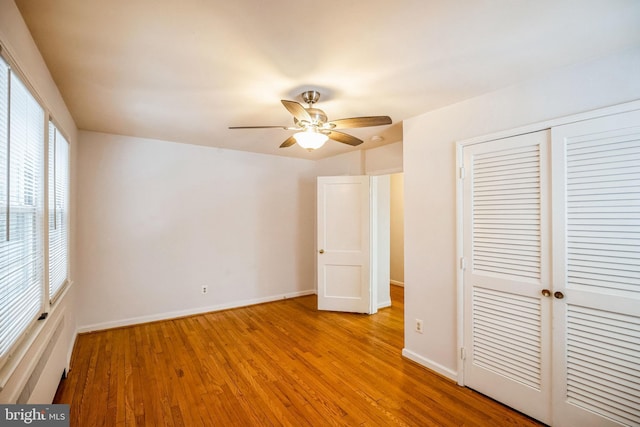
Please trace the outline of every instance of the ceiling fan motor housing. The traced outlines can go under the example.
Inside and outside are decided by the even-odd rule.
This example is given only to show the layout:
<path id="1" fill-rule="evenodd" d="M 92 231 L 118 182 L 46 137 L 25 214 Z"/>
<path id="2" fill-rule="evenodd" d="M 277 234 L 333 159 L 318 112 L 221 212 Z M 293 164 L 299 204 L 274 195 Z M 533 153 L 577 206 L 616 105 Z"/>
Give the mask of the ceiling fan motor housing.
<path id="1" fill-rule="evenodd" d="M 327 120 L 327 118 L 326 114 L 322 110 L 315 108 L 305 108 L 312 120 L 313 121 L 309 124 L 315 124 L 320 125 L 324 124 Z M 296 118 L 294 116 L 294 122 L 297 126 L 301 122 Z"/>

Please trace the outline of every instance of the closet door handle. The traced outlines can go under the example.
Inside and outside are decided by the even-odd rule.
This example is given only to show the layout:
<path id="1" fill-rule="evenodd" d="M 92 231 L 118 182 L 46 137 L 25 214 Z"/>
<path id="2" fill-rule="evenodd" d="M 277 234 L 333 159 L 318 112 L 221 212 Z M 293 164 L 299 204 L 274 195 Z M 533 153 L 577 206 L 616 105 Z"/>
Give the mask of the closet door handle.
<path id="1" fill-rule="evenodd" d="M 325 252 L 324 249 L 320 249 L 319 252 L 321 254 L 323 254 Z"/>
<path id="2" fill-rule="evenodd" d="M 557 291 L 554 293 L 554 297 L 558 299 L 562 299 L 564 298 L 564 294 L 562 292 L 558 291 Z"/>
<path id="3" fill-rule="evenodd" d="M 541 292 L 544 297 L 548 297 L 551 296 L 551 291 L 547 289 L 543 289 Z"/>

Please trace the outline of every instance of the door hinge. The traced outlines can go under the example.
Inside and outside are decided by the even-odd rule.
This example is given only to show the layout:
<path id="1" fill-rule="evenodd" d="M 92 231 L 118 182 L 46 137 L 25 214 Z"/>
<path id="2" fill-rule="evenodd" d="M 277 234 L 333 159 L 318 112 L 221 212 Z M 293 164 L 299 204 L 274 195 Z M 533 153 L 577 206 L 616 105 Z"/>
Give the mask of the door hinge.
<path id="1" fill-rule="evenodd" d="M 460 167 L 459 170 L 459 177 L 460 179 L 464 179 L 465 177 L 465 169 L 464 167 Z"/>
<path id="2" fill-rule="evenodd" d="M 461 348 L 460 349 L 460 356 L 461 360 L 466 360 L 466 352 L 464 347 L 463 347 Z"/>
<path id="3" fill-rule="evenodd" d="M 466 268 L 466 259 L 463 257 L 461 257 L 460 260 L 460 268 L 461 270 L 465 270 Z"/>

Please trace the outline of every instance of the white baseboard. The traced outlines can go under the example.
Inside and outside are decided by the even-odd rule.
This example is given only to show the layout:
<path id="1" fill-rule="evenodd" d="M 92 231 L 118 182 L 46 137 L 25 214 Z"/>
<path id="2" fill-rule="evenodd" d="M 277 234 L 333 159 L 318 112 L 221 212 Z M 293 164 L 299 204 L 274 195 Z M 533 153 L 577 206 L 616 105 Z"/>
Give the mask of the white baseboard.
<path id="1" fill-rule="evenodd" d="M 405 348 L 402 351 L 402 356 L 415 362 L 431 370 L 452 380 L 457 382 L 457 372 L 441 365 L 415 353 Z"/>
<path id="2" fill-rule="evenodd" d="M 315 294 L 316 290 L 301 291 L 271 296 L 246 300 L 236 301 L 212 306 L 200 307 L 185 310 L 162 313 L 119 320 L 93 324 L 82 326 L 78 328 L 78 333 L 83 333 L 134 325 L 194 315 L 248 306 L 270 302 L 297 297 Z"/>
<path id="3" fill-rule="evenodd" d="M 399 287 L 404 287 L 404 282 L 402 282 L 394 280 L 390 280 L 390 282 L 392 285 L 401 286 Z"/>
<path id="4" fill-rule="evenodd" d="M 71 361 L 75 345 L 78 335 L 79 332 L 77 328 L 76 328 L 74 332 L 74 335 L 72 340 L 71 340 L 67 354 L 66 363 L 66 373 L 68 374 L 71 369 Z"/>

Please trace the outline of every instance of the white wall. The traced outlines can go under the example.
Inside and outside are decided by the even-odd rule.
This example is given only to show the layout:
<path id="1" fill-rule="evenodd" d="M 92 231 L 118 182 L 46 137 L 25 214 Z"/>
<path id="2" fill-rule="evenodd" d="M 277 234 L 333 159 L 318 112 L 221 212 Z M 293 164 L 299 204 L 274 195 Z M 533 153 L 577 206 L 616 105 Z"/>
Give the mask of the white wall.
<path id="1" fill-rule="evenodd" d="M 391 194 L 390 211 L 390 275 L 391 283 L 402 286 L 404 285 L 404 175 L 400 173 L 390 175 Z"/>
<path id="2" fill-rule="evenodd" d="M 82 283 L 79 296 L 79 323 L 81 332 L 271 300 L 315 292 L 315 267 L 316 175 L 362 174 L 365 168 L 365 152 L 355 151 L 319 161 L 295 159 L 137 138 L 83 131 L 79 135 L 78 283 Z M 401 168 L 401 143 L 376 149 L 375 167 L 389 170 Z M 201 294 L 201 285 L 209 285 L 209 294 Z"/>
<path id="3" fill-rule="evenodd" d="M 77 132 L 75 124 L 16 6 L 12 0 L 0 0 L 0 41 L 18 67 L 18 73 L 23 75 L 27 83 L 33 89 L 45 108 L 55 120 L 58 126 L 69 139 L 71 150 L 71 167 L 70 218 L 71 224 L 70 235 L 71 281 L 75 278 L 76 265 L 74 261 L 75 247 L 75 234 L 74 229 L 76 198 L 75 183 L 76 148 Z M 61 351 L 64 362 L 68 365 L 76 333 L 75 295 L 77 285 L 73 285 L 68 291 L 56 304 L 49 317 L 39 324 L 40 329 L 28 349 L 25 357 L 9 377 L 5 370 L 0 372 L 0 378 L 8 377 L 8 381 L 5 387 L 0 393 L 0 403 L 15 402 L 16 395 L 20 392 L 46 344 L 49 335 L 57 325 L 57 321 L 64 317 L 64 327 L 55 350 L 51 353 L 50 358 L 59 358 Z M 48 394 L 39 389 L 37 395 Z M 61 372 L 50 374 L 59 378 Z M 45 372 L 43 377 L 50 373 Z M 52 365 L 47 363 L 47 367 Z"/>
<path id="4" fill-rule="evenodd" d="M 78 281 L 82 284 L 80 292 L 79 324 L 82 330 L 97 329 L 264 301 L 314 292 L 315 162 L 311 161 L 153 140 L 82 131 L 79 135 Z M 208 295 L 201 295 L 201 285 L 208 285 Z"/>
<path id="5" fill-rule="evenodd" d="M 397 173 L 402 171 L 403 167 L 403 142 L 397 142 L 390 144 L 366 150 L 351 151 L 343 154 L 322 159 L 317 161 L 317 176 L 366 175 L 379 175 Z"/>
<path id="6" fill-rule="evenodd" d="M 365 167 L 364 162 L 364 152 L 359 150 L 360 151 L 353 151 L 319 160 L 316 163 L 316 172 L 318 176 L 337 176 L 348 175 L 355 176 L 364 174 Z"/>
<path id="7" fill-rule="evenodd" d="M 455 142 L 473 137 L 625 102 L 640 99 L 640 48 L 587 63 L 565 68 L 518 86 L 508 88 L 469 100 L 404 121 L 405 247 L 405 324 L 413 324 L 414 318 L 424 319 L 424 334 L 418 334 L 410 327 L 405 328 L 405 355 L 452 378 L 456 375 L 457 354 L 456 343 L 456 203 Z"/>
<path id="8" fill-rule="evenodd" d="M 366 175 L 377 175 L 390 174 L 402 172 L 403 158 L 403 146 L 402 141 L 363 151 L 364 157 L 364 171 Z"/>

